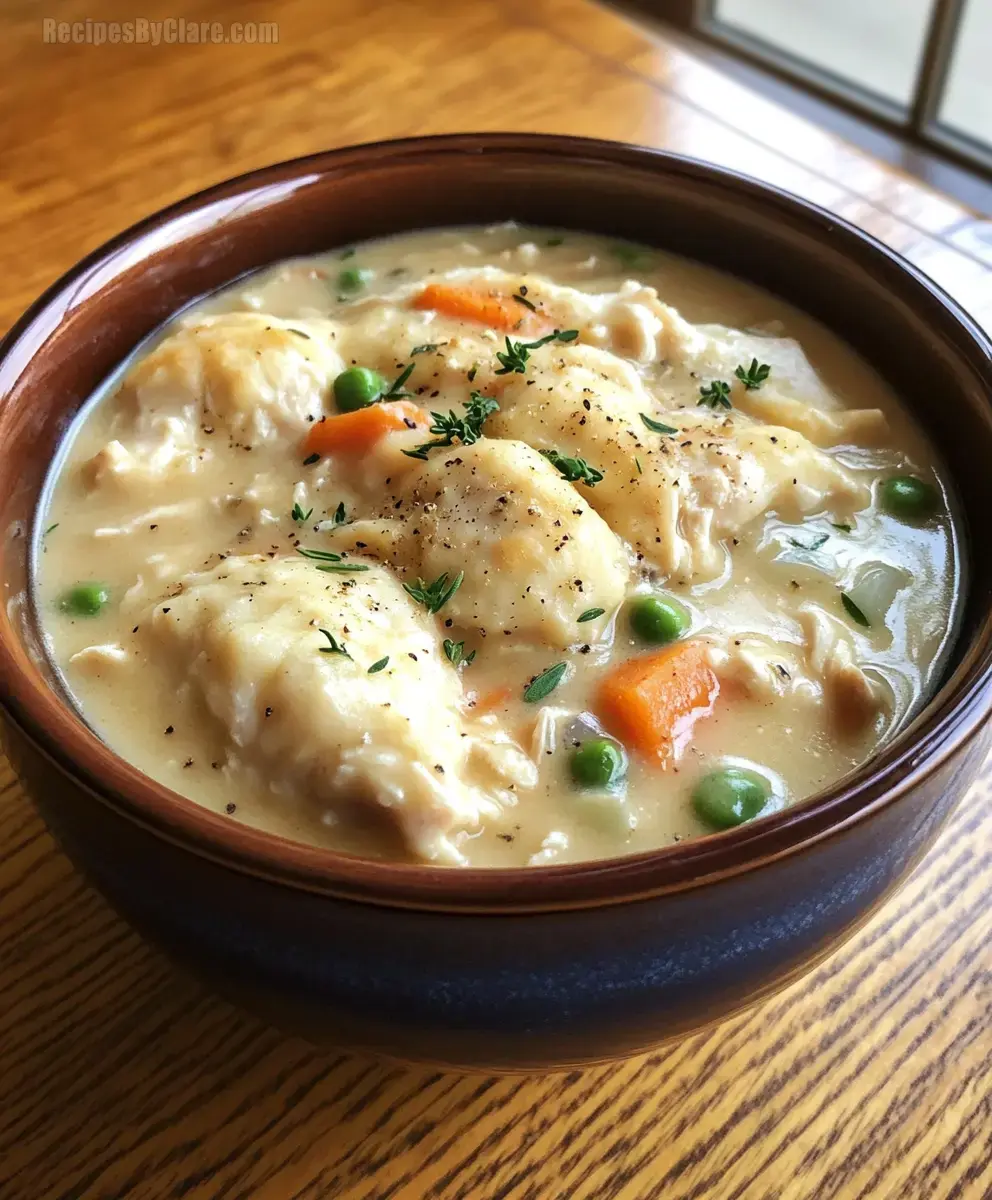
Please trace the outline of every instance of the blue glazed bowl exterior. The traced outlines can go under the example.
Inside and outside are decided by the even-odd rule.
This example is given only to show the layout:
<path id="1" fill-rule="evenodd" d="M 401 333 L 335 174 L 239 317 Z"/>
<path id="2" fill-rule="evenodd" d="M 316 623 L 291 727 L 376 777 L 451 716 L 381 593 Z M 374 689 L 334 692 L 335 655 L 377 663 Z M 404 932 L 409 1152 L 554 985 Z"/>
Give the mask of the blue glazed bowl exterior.
<path id="1" fill-rule="evenodd" d="M 720 1019 L 791 981 L 849 936 L 908 873 L 935 836 L 986 756 L 989 738 L 985 733 L 901 800 L 793 855 L 700 888 L 587 910 L 503 915 L 428 912 L 357 903 L 294 889 L 225 868 L 164 841 L 79 791 L 69 778 L 56 785 L 49 766 L 7 727 L 7 743 L 22 776 L 59 843 L 127 920 L 184 966 L 237 1003 L 316 1043 L 353 1047 L 401 1058 L 486 1070 L 530 1070 L 587 1063 L 637 1053 Z"/>

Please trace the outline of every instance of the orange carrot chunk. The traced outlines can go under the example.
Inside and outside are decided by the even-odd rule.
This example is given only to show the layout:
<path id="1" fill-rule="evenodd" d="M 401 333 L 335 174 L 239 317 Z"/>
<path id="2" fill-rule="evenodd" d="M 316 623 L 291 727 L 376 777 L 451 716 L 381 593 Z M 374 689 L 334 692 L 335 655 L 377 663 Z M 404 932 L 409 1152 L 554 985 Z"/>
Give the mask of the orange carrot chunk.
<path id="1" fill-rule="evenodd" d="M 601 681 L 596 692 L 594 709 L 608 731 L 645 759 L 664 766 L 686 746 L 696 721 L 711 713 L 719 690 L 719 683 L 708 662 L 704 645 L 695 639 L 675 644 L 655 653 L 627 660 L 611 670 Z"/>
<path id="2" fill-rule="evenodd" d="M 474 322 L 505 332 L 532 332 L 546 324 L 517 300 L 495 291 L 438 282 L 427 285 L 412 301 L 413 307 L 420 310 L 433 310 L 455 319 Z"/>
<path id="3" fill-rule="evenodd" d="M 414 403 L 404 400 L 373 404 L 353 411 L 328 417 L 312 426 L 303 445 L 305 454 L 329 455 L 343 453 L 357 456 L 368 452 L 374 444 L 390 432 L 407 429 L 428 429 L 430 422 L 428 415 Z"/>
<path id="4" fill-rule="evenodd" d="M 509 703 L 514 694 L 513 689 L 508 686 L 500 686 L 478 696 L 474 706 L 474 712 L 479 715 L 494 711 L 499 708 L 504 707 Z"/>

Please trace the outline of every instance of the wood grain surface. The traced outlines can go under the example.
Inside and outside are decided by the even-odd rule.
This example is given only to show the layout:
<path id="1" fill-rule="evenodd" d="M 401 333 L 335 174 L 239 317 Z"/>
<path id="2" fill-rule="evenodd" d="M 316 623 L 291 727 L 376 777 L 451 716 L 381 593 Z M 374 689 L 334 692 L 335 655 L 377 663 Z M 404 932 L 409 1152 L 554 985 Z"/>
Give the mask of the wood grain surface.
<path id="1" fill-rule="evenodd" d="M 850 944 L 809 977 L 742 1017 L 656 1054 L 608 1067 L 541 1078 L 462 1077 L 318 1052 L 262 1026 L 190 983 L 139 941 L 71 870 L 0 759 L 0 1196 L 7 1200 L 207 1197 L 524 1200 L 555 1198 L 716 1200 L 992 1197 L 992 788 L 983 780 L 905 889 Z M 680 49 L 583 0 L 282 0 L 187 0 L 179 13 L 164 0 L 37 3 L 7 0 L 0 23 L 3 165 L 0 175 L 1 327 L 80 255 L 146 212 L 238 171 L 333 145 L 388 136 L 471 129 L 524 129 L 588 134 L 665 146 L 746 170 L 848 216 L 908 256 L 992 326 L 992 230 L 972 213 L 743 88 Z M 278 21 L 278 45 L 53 45 L 43 42 L 43 18 L 127 20 Z"/>

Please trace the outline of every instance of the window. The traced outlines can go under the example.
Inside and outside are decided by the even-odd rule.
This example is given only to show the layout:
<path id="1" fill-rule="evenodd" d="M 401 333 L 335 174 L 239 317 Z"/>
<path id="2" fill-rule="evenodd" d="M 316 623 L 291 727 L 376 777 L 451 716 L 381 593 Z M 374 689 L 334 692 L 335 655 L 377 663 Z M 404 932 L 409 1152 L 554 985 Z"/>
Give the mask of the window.
<path id="1" fill-rule="evenodd" d="M 971 139 L 987 148 L 992 148 L 992 80 L 989 57 L 992 46 L 992 0 L 969 0 L 965 7 L 942 101 L 939 108 L 939 119 L 941 126 L 958 135 Z"/>
<path id="2" fill-rule="evenodd" d="M 657 0 L 650 7 L 710 41 L 789 77 L 919 144 L 932 148 L 992 176 L 992 0 L 684 0 L 676 5 Z"/>

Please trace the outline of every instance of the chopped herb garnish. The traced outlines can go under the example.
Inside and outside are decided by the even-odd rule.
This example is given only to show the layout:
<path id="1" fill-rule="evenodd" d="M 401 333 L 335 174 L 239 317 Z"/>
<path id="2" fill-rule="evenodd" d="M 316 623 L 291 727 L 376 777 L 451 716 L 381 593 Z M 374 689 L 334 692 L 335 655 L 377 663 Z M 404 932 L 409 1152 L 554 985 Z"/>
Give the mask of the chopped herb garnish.
<path id="1" fill-rule="evenodd" d="M 405 384 L 415 369 L 415 364 L 411 363 L 405 367 L 397 378 L 393 382 L 377 399 L 380 400 L 388 400 L 404 398 L 411 396 L 413 394 L 403 389 Z"/>
<path id="2" fill-rule="evenodd" d="M 752 358 L 750 366 L 746 367 L 742 364 L 737 366 L 734 373 L 737 379 L 742 382 L 746 390 L 756 390 L 768 378 L 771 368 L 768 364 L 760 364 L 756 358 Z"/>
<path id="3" fill-rule="evenodd" d="M 429 613 L 436 614 L 451 598 L 462 584 L 465 575 L 461 571 L 449 585 L 448 580 L 448 573 L 445 572 L 429 585 L 419 577 L 415 585 L 404 584 L 404 589 L 416 601 L 423 604 Z"/>
<path id="4" fill-rule="evenodd" d="M 678 429 L 653 419 L 644 413 L 640 413 L 641 419 L 646 428 L 653 432 L 665 435 L 674 435 L 679 433 Z"/>
<path id="5" fill-rule="evenodd" d="M 467 373 L 467 378 L 469 382 L 474 382 L 479 368 L 479 363 L 475 362 Z"/>
<path id="6" fill-rule="evenodd" d="M 294 328 L 288 328 L 288 332 L 290 332 L 306 340 L 312 340 L 310 335 L 301 330 Z"/>
<path id="7" fill-rule="evenodd" d="M 790 536 L 789 540 L 792 545 L 805 551 L 813 552 L 819 550 L 829 539 L 829 535 L 824 533 L 815 536 L 809 544 L 804 543 Z"/>
<path id="8" fill-rule="evenodd" d="M 554 690 L 562 681 L 568 669 L 568 663 L 560 662 L 549 668 L 533 679 L 524 690 L 523 700 L 529 703 L 536 703 L 542 700 Z"/>
<path id="9" fill-rule="evenodd" d="M 418 445 L 415 449 L 402 451 L 406 456 L 426 461 L 430 450 L 437 447 L 452 446 L 457 438 L 463 445 L 473 445 L 482 435 L 482 427 L 488 417 L 500 408 L 497 401 L 478 392 L 473 392 L 465 407 L 464 415 L 460 417 L 451 409 L 448 414 L 430 412 L 433 421 L 429 431 L 435 435 L 435 440 Z"/>
<path id="10" fill-rule="evenodd" d="M 521 288 L 519 293 L 514 293 L 511 298 L 532 312 L 537 312 L 537 306 L 526 297 L 524 288 Z"/>
<path id="11" fill-rule="evenodd" d="M 643 474 L 642 467 L 639 458 L 635 457 L 635 464 L 638 474 Z"/>
<path id="12" fill-rule="evenodd" d="M 732 406 L 730 398 L 730 385 L 722 380 L 715 380 L 709 384 L 700 387 L 700 399 L 697 406 L 707 406 L 713 409 L 720 407 L 729 410 Z"/>
<path id="13" fill-rule="evenodd" d="M 325 653 L 341 654 L 346 657 L 351 658 L 344 644 L 338 642 L 336 638 L 326 629 L 320 628 L 319 632 L 328 639 L 328 646 L 323 646 L 319 647 L 320 652 Z"/>
<path id="14" fill-rule="evenodd" d="M 320 460 L 321 456 L 319 453 L 313 453 L 303 460 L 303 465 L 306 466 L 312 465 Z"/>
<path id="15" fill-rule="evenodd" d="M 559 236 L 547 239 L 545 243 L 546 247 L 556 247 L 562 245 L 564 242 L 564 237 Z"/>
<path id="16" fill-rule="evenodd" d="M 387 655 L 373 663 L 368 669 L 367 673 L 370 674 L 377 673 L 385 668 L 389 661 L 389 656 Z"/>
<path id="17" fill-rule="evenodd" d="M 59 524 L 57 521 L 45 529 L 43 533 L 43 537 L 45 537 L 57 528 Z"/>
<path id="18" fill-rule="evenodd" d="M 426 343 L 414 347 L 410 353 L 412 357 L 419 354 L 436 352 L 440 345 L 439 343 Z"/>
<path id="19" fill-rule="evenodd" d="M 505 338 L 505 351 L 496 351 L 496 357 L 502 366 L 494 373 L 500 375 L 514 373 L 525 373 L 530 351 L 534 350 L 555 341 L 565 343 L 576 340 L 579 335 L 579 330 L 568 330 L 562 331 L 556 329 L 552 333 L 532 342 L 512 342 L 509 337 Z"/>
<path id="20" fill-rule="evenodd" d="M 443 644 L 443 649 L 446 656 L 453 666 L 457 667 L 461 664 L 467 666 L 471 664 L 476 655 L 475 649 L 466 656 L 464 652 L 464 641 L 458 642 L 457 643 L 450 639 L 444 639 Z"/>
<path id="21" fill-rule="evenodd" d="M 629 243 L 618 243 L 611 247 L 611 252 L 624 267 L 631 267 L 642 264 L 646 253 L 644 249 Z"/>
<path id="22" fill-rule="evenodd" d="M 831 522 L 832 527 L 842 532 L 848 533 L 853 531 L 853 526 L 846 523 L 837 523 Z"/>
<path id="23" fill-rule="evenodd" d="M 315 550 L 297 546 L 297 552 L 308 559 L 316 560 L 318 564 L 317 569 L 327 572 L 363 572 L 370 569 L 367 564 L 345 562 L 342 555 L 327 551 Z"/>
<path id="24" fill-rule="evenodd" d="M 310 519 L 313 512 L 313 507 L 305 512 L 298 503 L 294 503 L 291 513 L 291 519 L 298 522 L 303 523 Z"/>
<path id="25" fill-rule="evenodd" d="M 584 623 L 596 619 L 605 613 L 605 609 L 601 608 L 591 608 L 582 613 L 577 619 L 578 623 Z"/>
<path id="26" fill-rule="evenodd" d="M 603 472 L 591 466 L 582 458 L 564 456 L 556 450 L 540 450 L 541 455 L 554 465 L 568 482 L 583 482 L 589 486 L 593 486 L 604 478 Z"/>
<path id="27" fill-rule="evenodd" d="M 870 621 L 861 609 L 847 593 L 841 593 L 841 597 L 844 608 L 854 621 L 858 624 L 866 628 L 870 628 Z"/>
<path id="28" fill-rule="evenodd" d="M 340 502 L 335 511 L 332 518 L 334 525 L 340 525 L 346 523 L 346 514 L 344 502 Z"/>

